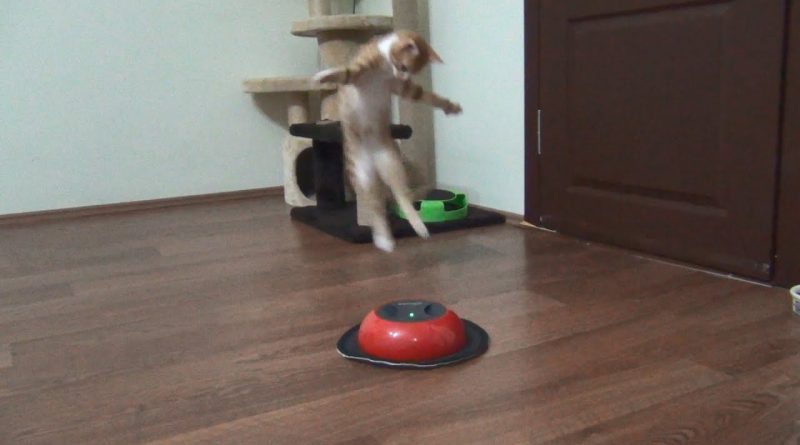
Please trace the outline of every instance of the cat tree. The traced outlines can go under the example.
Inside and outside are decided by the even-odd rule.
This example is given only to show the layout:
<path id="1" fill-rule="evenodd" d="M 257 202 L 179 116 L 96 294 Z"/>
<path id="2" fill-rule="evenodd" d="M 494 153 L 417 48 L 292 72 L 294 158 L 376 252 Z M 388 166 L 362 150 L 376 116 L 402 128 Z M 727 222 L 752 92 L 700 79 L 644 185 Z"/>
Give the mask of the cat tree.
<path id="1" fill-rule="evenodd" d="M 356 242 L 367 242 L 371 239 L 368 227 L 371 217 L 368 209 L 359 203 L 348 203 L 342 169 L 342 138 L 338 120 L 337 92 L 335 87 L 315 84 L 310 76 L 274 77 L 244 80 L 244 90 L 251 94 L 282 94 L 287 96 L 287 113 L 290 130 L 283 143 L 284 199 L 292 207 L 292 217 L 334 235 Z M 308 0 L 309 18 L 292 23 L 291 32 L 295 36 L 316 38 L 318 44 L 320 69 L 345 65 L 355 54 L 360 46 L 376 35 L 387 33 L 396 27 L 424 32 L 420 25 L 420 12 L 427 10 L 425 0 L 392 0 L 394 17 L 376 15 L 332 14 L 332 0 Z M 432 125 L 432 112 L 430 107 L 401 102 L 399 106 L 399 120 L 412 126 L 392 125 L 391 132 L 394 138 L 405 139 L 401 145 L 410 179 L 410 186 L 420 196 L 435 185 L 434 152 Z M 435 232 L 504 222 L 502 215 L 471 208 L 469 218 L 456 224 L 446 224 L 428 228 Z M 406 222 L 395 220 L 393 226 L 396 237 L 414 234 Z M 310 99 L 318 94 L 320 123 L 311 123 Z M 299 176 L 310 177 L 313 170 L 315 194 L 308 193 L 310 187 L 300 187 Z M 425 88 L 430 89 L 430 73 L 426 72 L 416 80 Z M 307 153 L 312 153 L 311 162 L 301 164 L 299 160 Z M 410 139 L 412 127 L 416 137 Z"/>
<path id="2" fill-rule="evenodd" d="M 309 18 L 292 23 L 291 33 L 296 36 L 317 38 L 319 50 L 320 69 L 345 65 L 362 44 L 374 36 L 393 30 L 393 17 L 370 15 L 331 15 L 332 9 L 331 0 L 308 0 Z M 288 99 L 287 115 L 289 125 L 308 122 L 311 117 L 310 108 L 310 99 L 312 94 L 320 94 L 320 110 L 319 115 L 322 120 L 338 121 L 337 96 L 335 87 L 317 85 L 313 83 L 310 76 L 301 77 L 275 77 L 256 79 L 249 79 L 244 82 L 245 91 L 252 94 L 285 94 Z M 303 152 L 313 146 L 309 139 L 288 134 L 283 143 L 284 198 L 286 202 L 293 206 L 306 206 L 315 204 L 315 199 L 302 191 L 298 179 L 298 168 L 311 168 L 310 164 L 298 167 L 298 160 Z"/>

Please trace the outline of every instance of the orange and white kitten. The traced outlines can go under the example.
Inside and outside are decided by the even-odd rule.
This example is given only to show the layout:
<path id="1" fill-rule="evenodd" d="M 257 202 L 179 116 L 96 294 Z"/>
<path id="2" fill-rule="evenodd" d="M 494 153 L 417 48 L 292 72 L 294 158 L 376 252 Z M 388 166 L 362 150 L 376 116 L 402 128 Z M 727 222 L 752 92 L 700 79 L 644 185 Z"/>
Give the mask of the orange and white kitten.
<path id="1" fill-rule="evenodd" d="M 392 93 L 409 100 L 424 102 L 441 109 L 447 114 L 461 113 L 460 105 L 424 89 L 410 80 L 410 75 L 418 72 L 431 62 L 443 62 L 427 42 L 416 33 L 409 31 L 397 31 L 374 39 L 363 46 L 348 66 L 325 70 L 314 76 L 317 82 L 339 84 L 339 109 L 344 138 L 344 150 L 346 169 L 358 200 L 369 209 L 374 218 L 370 222 L 374 245 L 380 249 L 391 253 L 396 245 L 387 219 L 384 187 L 388 186 L 395 200 L 417 234 L 424 239 L 429 237 L 429 232 L 414 208 L 406 174 L 398 146 L 390 134 Z"/>

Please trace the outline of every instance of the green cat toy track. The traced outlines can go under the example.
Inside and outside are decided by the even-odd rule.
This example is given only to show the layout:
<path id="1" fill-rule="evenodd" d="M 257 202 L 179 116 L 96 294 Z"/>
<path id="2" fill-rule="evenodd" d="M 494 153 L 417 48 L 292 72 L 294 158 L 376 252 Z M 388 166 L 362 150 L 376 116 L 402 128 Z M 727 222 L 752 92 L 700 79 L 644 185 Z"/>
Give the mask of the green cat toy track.
<path id="1" fill-rule="evenodd" d="M 422 200 L 415 202 L 414 206 L 417 210 L 423 222 L 428 223 L 432 223 L 461 220 L 467 217 L 468 211 L 468 202 L 465 194 L 461 193 L 444 190 L 433 190 Z M 395 205 L 392 208 L 394 214 L 401 218 L 406 219 L 405 215 L 399 207 Z"/>

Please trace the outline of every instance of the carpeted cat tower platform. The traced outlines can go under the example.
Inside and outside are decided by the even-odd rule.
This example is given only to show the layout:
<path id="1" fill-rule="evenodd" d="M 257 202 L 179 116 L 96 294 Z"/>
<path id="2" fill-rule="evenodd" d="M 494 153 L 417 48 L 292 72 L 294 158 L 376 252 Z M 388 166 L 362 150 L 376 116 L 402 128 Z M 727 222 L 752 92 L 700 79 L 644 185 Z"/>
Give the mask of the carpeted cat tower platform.
<path id="1" fill-rule="evenodd" d="M 342 142 L 343 138 L 340 121 L 323 121 L 316 123 L 300 123 L 291 125 L 289 129 L 291 136 L 312 139 L 312 159 L 316 206 L 292 207 L 291 218 L 339 238 L 356 243 L 368 243 L 372 241 L 370 227 L 358 224 L 357 211 L 357 203 L 346 201 Z M 477 208 L 473 206 L 466 206 L 457 218 L 432 222 L 426 221 L 426 225 L 431 233 L 436 233 L 505 223 L 505 217 L 501 214 Z M 391 214 L 390 221 L 394 235 L 398 238 L 416 235 L 409 223 L 397 214 Z M 412 132 L 411 127 L 404 125 L 392 125 L 390 131 L 394 139 L 408 139 Z M 448 192 L 435 190 L 428 198 L 439 199 Z M 421 203 L 417 203 L 418 209 Z"/>

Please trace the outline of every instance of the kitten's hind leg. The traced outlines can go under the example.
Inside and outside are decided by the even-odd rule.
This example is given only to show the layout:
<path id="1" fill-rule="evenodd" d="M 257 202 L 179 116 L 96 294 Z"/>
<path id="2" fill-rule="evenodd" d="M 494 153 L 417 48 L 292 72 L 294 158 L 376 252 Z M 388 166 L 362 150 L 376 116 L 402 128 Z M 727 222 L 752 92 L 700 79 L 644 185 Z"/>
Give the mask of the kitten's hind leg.
<path id="1" fill-rule="evenodd" d="M 379 249 L 386 252 L 392 252 L 395 246 L 395 242 L 386 214 L 383 185 L 379 180 L 376 173 L 368 159 L 354 157 L 351 167 L 352 182 L 356 195 L 357 200 L 368 212 L 373 241 L 374 245 Z"/>
<path id="2" fill-rule="evenodd" d="M 364 191 L 356 198 L 362 200 L 363 204 L 367 206 L 371 214 L 371 224 L 373 243 L 377 248 L 386 252 L 392 252 L 395 247 L 395 241 L 387 216 L 384 195 L 382 192 L 382 185 L 377 181 L 372 187 Z"/>
<path id="3" fill-rule="evenodd" d="M 387 145 L 379 150 L 375 155 L 375 164 L 381 179 L 390 189 L 398 205 L 414 230 L 422 238 L 429 238 L 429 232 L 413 205 L 413 204 L 405 170 L 396 147 L 394 141 L 390 141 Z"/>

